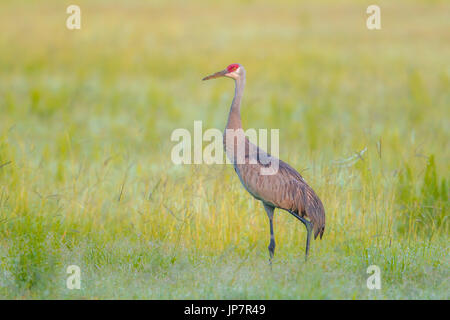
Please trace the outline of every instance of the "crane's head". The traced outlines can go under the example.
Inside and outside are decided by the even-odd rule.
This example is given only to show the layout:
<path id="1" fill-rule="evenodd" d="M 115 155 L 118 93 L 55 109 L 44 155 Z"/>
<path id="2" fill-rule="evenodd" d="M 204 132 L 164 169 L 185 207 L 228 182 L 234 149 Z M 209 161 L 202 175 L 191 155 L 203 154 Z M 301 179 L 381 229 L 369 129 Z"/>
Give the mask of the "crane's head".
<path id="1" fill-rule="evenodd" d="M 233 63 L 235 64 L 230 64 L 227 68 L 221 71 L 217 72 L 202 79 L 203 80 L 208 80 L 221 77 L 227 77 L 232 78 L 236 80 L 241 77 L 244 76 L 245 72 L 244 67 L 237 63 Z"/>

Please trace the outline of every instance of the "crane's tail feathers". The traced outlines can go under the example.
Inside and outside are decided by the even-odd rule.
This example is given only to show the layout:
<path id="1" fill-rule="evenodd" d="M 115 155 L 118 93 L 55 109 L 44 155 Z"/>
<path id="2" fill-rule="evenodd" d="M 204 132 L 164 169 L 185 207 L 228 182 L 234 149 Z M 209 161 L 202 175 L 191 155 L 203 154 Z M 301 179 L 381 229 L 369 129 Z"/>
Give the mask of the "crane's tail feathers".
<path id="1" fill-rule="evenodd" d="M 298 204 L 298 209 L 302 208 L 301 213 L 307 216 L 313 225 L 314 235 L 314 240 L 320 235 L 321 240 L 325 229 L 325 211 L 322 203 L 318 196 L 314 192 L 309 186 L 305 185 L 301 190 L 302 196 L 298 197 L 299 202 L 303 202 Z M 299 212 L 300 215 L 300 209 Z"/>
<path id="2" fill-rule="evenodd" d="M 315 230 L 314 239 L 316 239 L 319 234 L 320 236 L 320 238 L 321 240 L 325 229 L 325 226 L 322 226 L 321 229 L 319 229 Z"/>

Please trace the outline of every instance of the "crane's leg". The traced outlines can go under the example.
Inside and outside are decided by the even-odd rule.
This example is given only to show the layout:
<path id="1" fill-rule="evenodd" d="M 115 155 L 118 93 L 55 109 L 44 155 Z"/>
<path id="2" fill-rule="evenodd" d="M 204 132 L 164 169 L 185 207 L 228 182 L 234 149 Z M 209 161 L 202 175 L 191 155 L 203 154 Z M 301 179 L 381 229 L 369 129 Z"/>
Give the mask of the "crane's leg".
<path id="1" fill-rule="evenodd" d="M 312 231 L 312 226 L 311 222 L 301 217 L 300 218 L 300 222 L 301 220 L 304 224 L 307 230 L 307 238 L 306 247 L 305 258 L 305 262 L 307 261 L 310 244 L 310 242 Z"/>
<path id="2" fill-rule="evenodd" d="M 271 268 L 272 266 L 272 260 L 274 255 L 275 247 L 275 242 L 273 228 L 273 221 L 274 207 L 271 206 L 264 203 L 264 207 L 268 216 L 270 225 L 270 242 L 268 247 L 269 253 L 269 257 L 270 255 L 269 262 Z"/>
<path id="3" fill-rule="evenodd" d="M 307 230 L 306 253 L 305 251 L 305 263 L 307 260 L 310 244 L 310 241 L 313 227 L 311 222 L 293 212 L 289 211 L 288 212 L 290 213 L 304 224 Z"/>

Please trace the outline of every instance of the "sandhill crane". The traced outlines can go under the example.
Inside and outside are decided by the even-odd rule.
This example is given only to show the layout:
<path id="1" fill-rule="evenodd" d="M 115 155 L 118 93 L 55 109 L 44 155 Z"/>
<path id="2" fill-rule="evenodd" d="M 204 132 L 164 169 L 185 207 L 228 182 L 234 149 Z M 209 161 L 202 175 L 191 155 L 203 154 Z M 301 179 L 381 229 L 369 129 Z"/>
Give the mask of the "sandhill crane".
<path id="1" fill-rule="evenodd" d="M 244 67 L 239 64 L 230 64 L 227 68 L 202 79 L 207 80 L 222 77 L 228 77 L 235 80 L 235 94 L 232 102 L 226 127 L 223 138 L 225 152 L 233 164 L 238 177 L 245 188 L 253 197 L 262 202 L 268 216 L 270 226 L 269 261 L 271 265 L 275 249 L 275 241 L 273 227 L 273 217 L 275 208 L 283 209 L 299 220 L 306 226 L 307 234 L 305 256 L 305 262 L 309 251 L 311 232 L 314 231 L 314 238 L 322 237 L 325 226 L 325 212 L 322 202 L 312 189 L 298 172 L 286 163 L 273 157 L 250 142 L 243 132 L 240 113 L 241 100 L 243 95 L 246 73 Z M 267 161 L 261 161 L 262 158 L 270 159 L 278 161 L 278 171 L 274 174 L 262 174 L 262 169 L 267 167 Z M 244 150 L 243 161 L 238 161 L 239 150 Z M 239 144 L 245 144 L 245 148 L 239 149 Z"/>

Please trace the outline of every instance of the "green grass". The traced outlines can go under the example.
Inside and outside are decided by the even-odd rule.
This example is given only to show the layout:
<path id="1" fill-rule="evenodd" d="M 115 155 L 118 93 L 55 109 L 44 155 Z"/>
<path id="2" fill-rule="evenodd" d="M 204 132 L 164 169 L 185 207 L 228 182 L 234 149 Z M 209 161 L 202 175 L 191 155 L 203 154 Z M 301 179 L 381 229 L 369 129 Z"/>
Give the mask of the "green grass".
<path id="1" fill-rule="evenodd" d="M 70 31 L 65 28 L 67 2 L 54 1 L 1 1 L 0 9 L 0 97 L 0 299 L 52 299 L 56 298 L 209 299 L 449 299 L 449 190 L 450 92 L 448 3 L 441 1 L 383 1 L 377 1 L 381 8 L 382 30 L 367 31 L 365 10 L 371 2 L 359 1 L 304 3 L 297 1 L 270 2 L 152 1 L 78 1 L 82 11 L 82 30 Z M 203 120 L 203 128 L 224 128 L 233 92 L 233 82 L 225 80 L 203 83 L 200 78 L 236 61 L 247 69 L 247 84 L 242 111 L 244 128 L 280 128 L 280 157 L 299 170 L 323 200 L 327 218 L 324 239 L 313 242 L 308 263 L 304 264 L 305 227 L 283 212 L 275 211 L 276 252 L 272 273 L 267 263 L 269 235 L 268 220 L 262 206 L 245 192 L 231 166 L 211 165 L 174 166 L 170 159 L 172 131 L 177 128 L 193 129 L 193 120 Z M 81 268 L 81 290 L 66 289 L 66 268 L 73 263 Z M 375 264 L 381 268 L 382 290 L 367 290 L 367 266 Z M 349 158 L 366 148 L 362 157 Z"/>

